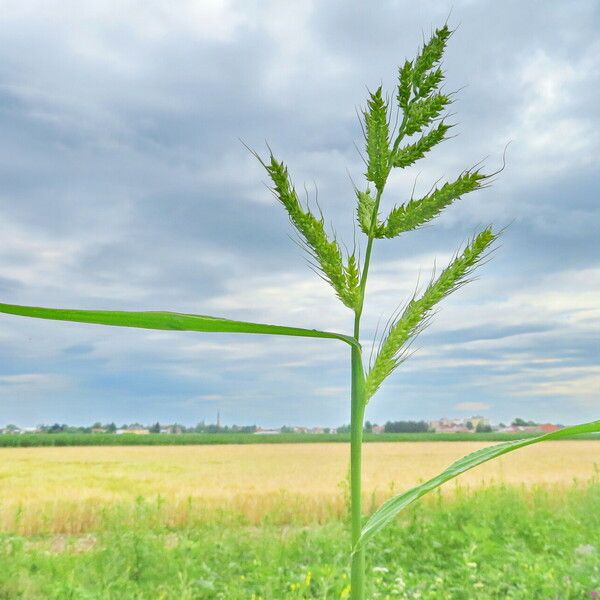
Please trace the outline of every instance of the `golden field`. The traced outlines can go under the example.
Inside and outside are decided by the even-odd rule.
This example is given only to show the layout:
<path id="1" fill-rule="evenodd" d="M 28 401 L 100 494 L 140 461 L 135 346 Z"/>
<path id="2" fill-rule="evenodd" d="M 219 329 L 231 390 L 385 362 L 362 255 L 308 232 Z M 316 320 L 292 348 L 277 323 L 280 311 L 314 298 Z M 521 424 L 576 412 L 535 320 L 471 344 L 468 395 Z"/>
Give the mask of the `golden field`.
<path id="1" fill-rule="evenodd" d="M 160 446 L 0 448 L 0 530 L 29 534 L 45 532 L 62 533 L 81 533 L 101 528 L 118 520 L 128 523 L 138 520 L 157 525 L 182 526 L 214 518 L 221 513 L 235 515 L 253 524 L 266 518 L 278 523 L 306 523 L 321 522 L 344 515 L 349 451 L 347 444 L 284 444 L 204 446 Z M 526 448 L 481 466 L 447 485 L 445 489 L 494 483 L 564 486 L 589 480 L 597 473 L 600 462 L 600 443 L 593 441 L 560 441 L 541 444 Z M 477 442 L 403 442 L 366 444 L 364 448 L 364 496 L 367 508 L 377 505 L 394 491 L 398 492 L 434 475 L 454 460 L 485 445 Z"/>

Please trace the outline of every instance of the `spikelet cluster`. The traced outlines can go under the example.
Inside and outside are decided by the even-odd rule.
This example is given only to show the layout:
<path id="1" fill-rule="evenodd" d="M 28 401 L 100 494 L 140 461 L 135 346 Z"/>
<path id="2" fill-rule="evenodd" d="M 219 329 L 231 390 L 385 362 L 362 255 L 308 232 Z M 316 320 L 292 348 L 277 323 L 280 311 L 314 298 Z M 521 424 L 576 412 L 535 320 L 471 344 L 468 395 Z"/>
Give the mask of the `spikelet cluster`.
<path id="1" fill-rule="evenodd" d="M 415 229 L 437 216 L 442 210 L 465 194 L 483 188 L 483 182 L 489 177 L 476 170 L 463 172 L 455 181 L 446 183 L 420 199 L 414 199 L 403 205 L 393 208 L 384 224 L 380 229 L 381 237 L 392 238 L 403 232 Z"/>
<path id="2" fill-rule="evenodd" d="M 427 97 L 431 92 L 439 87 L 444 78 L 443 72 L 440 67 L 425 76 L 417 89 L 417 95 L 420 97 Z"/>
<path id="3" fill-rule="evenodd" d="M 446 134 L 452 126 L 442 122 L 426 134 L 422 136 L 415 142 L 398 149 L 394 154 L 392 164 L 394 167 L 405 168 L 413 164 L 420 159 L 436 145 L 445 139 Z"/>
<path id="4" fill-rule="evenodd" d="M 299 201 L 297 193 L 292 183 L 286 166 L 271 154 L 269 163 L 263 163 L 273 184 L 273 191 L 286 210 L 292 223 L 304 241 L 309 252 L 316 261 L 321 272 L 325 279 L 331 284 L 341 301 L 350 308 L 355 309 L 359 291 L 359 268 L 354 255 L 349 256 L 348 265 L 344 265 L 343 255 L 336 239 L 330 240 L 325 230 L 323 217 L 318 218 L 307 209 L 305 210 Z"/>
<path id="5" fill-rule="evenodd" d="M 390 149 L 388 117 L 388 107 L 382 95 L 382 90 L 380 86 L 375 92 L 370 94 L 367 109 L 364 113 L 366 151 L 368 159 L 366 176 L 367 180 L 373 183 L 378 191 L 382 190 L 390 170 Z"/>
<path id="6" fill-rule="evenodd" d="M 346 281 L 346 293 L 348 301 L 347 307 L 356 308 L 360 301 L 360 267 L 356 255 L 353 253 L 348 256 L 347 264 L 344 268 Z"/>
<path id="7" fill-rule="evenodd" d="M 397 96 L 397 100 L 400 107 L 406 112 L 408 107 L 412 92 L 412 76 L 413 66 L 412 61 L 406 60 L 403 66 L 399 70 L 399 79 Z"/>
<path id="8" fill-rule="evenodd" d="M 420 298 L 414 298 L 409 302 L 399 318 L 390 326 L 386 336 L 381 343 L 378 353 L 366 378 L 366 396 L 368 400 L 402 360 L 405 347 L 422 328 L 433 308 L 443 299 L 467 282 L 467 277 L 479 263 L 485 255 L 486 251 L 497 237 L 489 227 L 475 237 L 462 253 L 458 256 L 446 267 L 435 281 L 431 282 Z"/>
<path id="9" fill-rule="evenodd" d="M 423 129 L 429 126 L 444 110 L 450 102 L 449 96 L 441 93 L 436 93 L 426 98 L 417 100 L 410 104 L 407 113 L 406 123 L 404 131 L 406 135 L 410 136 L 416 133 L 420 133 Z"/>
<path id="10" fill-rule="evenodd" d="M 384 99 L 381 87 L 371 94 L 364 114 L 367 162 L 366 179 L 372 182 L 380 196 L 391 168 L 406 168 L 425 156 L 431 149 L 444 140 L 451 126 L 442 121 L 436 124 L 438 118 L 450 103 L 450 97 L 438 90 L 444 78 L 443 71 L 438 65 L 441 60 L 451 31 L 445 26 L 436 30 L 414 61 L 406 60 L 400 69 L 396 96 L 397 104 L 403 115 L 402 121 L 398 129 L 390 132 L 388 120 L 389 107 Z M 425 207 L 441 206 L 437 212 L 433 212 L 431 218 L 452 201 L 446 201 L 451 189 L 442 189 L 433 199 L 427 198 L 420 202 L 409 203 L 395 210 L 390 215 L 385 226 L 378 221 L 376 201 L 366 192 L 357 192 L 357 219 L 361 230 L 372 238 L 393 237 L 403 230 L 414 229 L 415 225 L 404 228 L 406 224 L 422 222 Z M 418 133 L 422 134 L 418 140 L 401 146 L 402 139 Z M 418 214 L 410 215 L 413 210 Z"/>
<path id="11" fill-rule="evenodd" d="M 441 61 L 451 31 L 445 26 L 436 30 L 414 61 L 406 61 L 399 71 L 399 78 L 397 99 L 400 107 L 404 112 L 404 122 L 400 132 L 400 136 L 406 135 L 410 136 L 421 131 L 432 123 L 443 111 L 450 102 L 450 97 L 437 91 L 444 78 L 443 71 L 437 65 Z"/>
<path id="12" fill-rule="evenodd" d="M 412 72 L 412 78 L 413 86 L 418 90 L 422 87 L 425 80 L 427 72 L 440 62 L 446 47 L 447 42 L 452 32 L 445 24 L 443 27 L 436 30 L 429 41 L 425 43 L 419 55 L 415 60 Z"/>
<path id="13" fill-rule="evenodd" d="M 367 235 L 373 235 L 374 238 L 382 237 L 383 224 L 379 222 L 376 212 L 376 203 L 375 198 L 372 197 L 368 188 L 364 193 L 356 188 L 355 192 L 357 196 L 357 220 L 362 231 Z"/>

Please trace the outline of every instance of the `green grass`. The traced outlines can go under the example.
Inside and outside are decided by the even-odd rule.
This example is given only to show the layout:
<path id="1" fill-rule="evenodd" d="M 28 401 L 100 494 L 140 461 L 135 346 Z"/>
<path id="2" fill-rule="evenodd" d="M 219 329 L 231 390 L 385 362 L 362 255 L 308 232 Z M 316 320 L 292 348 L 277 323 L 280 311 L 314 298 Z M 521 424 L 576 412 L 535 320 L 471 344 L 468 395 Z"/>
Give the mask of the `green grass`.
<path id="1" fill-rule="evenodd" d="M 41 434 L 14 434 L 0 435 L 0 447 L 84 446 L 157 445 L 203 445 L 226 444 L 266 444 L 289 443 L 350 443 L 350 434 L 316 434 L 288 433 L 273 435 L 259 435 L 239 433 L 159 434 L 138 435 L 132 434 L 117 435 L 111 434 L 73 434 L 67 433 Z M 364 442 L 401 442 L 434 441 L 507 441 L 535 437 L 538 433 L 426 433 L 364 434 Z M 577 436 L 573 439 L 600 439 L 597 434 Z"/>
<path id="2" fill-rule="evenodd" d="M 108 529 L 97 536 L 24 538 L 11 536 L 0 536 L 0 598 L 29 600 L 100 599 L 224 599 L 229 600 L 348 599 L 349 571 L 347 563 L 349 537 L 345 523 L 337 521 L 310 528 L 278 527 L 267 521 L 258 528 L 248 526 L 242 520 L 224 512 L 219 522 L 190 529 L 174 530 L 151 528 L 149 506 L 140 501 L 138 515 L 126 529 L 118 517 Z M 560 490 L 542 487 L 531 490 L 495 486 L 475 492 L 458 491 L 447 499 L 437 495 L 405 512 L 403 517 L 369 544 L 367 554 L 367 597 L 374 599 L 482 599 L 512 600 L 593 598 L 600 587 L 600 480 Z"/>

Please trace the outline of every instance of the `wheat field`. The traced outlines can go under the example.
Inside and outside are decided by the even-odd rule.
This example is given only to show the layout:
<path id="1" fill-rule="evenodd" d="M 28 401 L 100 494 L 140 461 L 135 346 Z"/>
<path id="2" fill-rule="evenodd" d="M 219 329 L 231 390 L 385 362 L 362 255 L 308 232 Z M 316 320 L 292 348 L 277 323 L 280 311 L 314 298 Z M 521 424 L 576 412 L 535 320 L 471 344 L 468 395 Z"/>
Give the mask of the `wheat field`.
<path id="1" fill-rule="evenodd" d="M 23 533 L 82 533 L 137 520 L 148 525 L 183 526 L 214 519 L 223 514 L 234 515 L 252 524 L 268 519 L 277 524 L 320 523 L 345 514 L 347 493 L 348 447 L 344 444 L 261 445 L 126 447 L 0 448 L 0 531 Z M 481 466 L 444 487 L 444 491 L 493 483 L 564 486 L 587 481 L 597 474 L 600 463 L 600 443 L 593 441 L 559 441 L 530 447 Z M 367 509 L 374 507 L 393 492 L 398 492 L 432 476 L 456 459 L 485 445 L 477 442 L 370 443 L 364 447 L 364 497 Z"/>

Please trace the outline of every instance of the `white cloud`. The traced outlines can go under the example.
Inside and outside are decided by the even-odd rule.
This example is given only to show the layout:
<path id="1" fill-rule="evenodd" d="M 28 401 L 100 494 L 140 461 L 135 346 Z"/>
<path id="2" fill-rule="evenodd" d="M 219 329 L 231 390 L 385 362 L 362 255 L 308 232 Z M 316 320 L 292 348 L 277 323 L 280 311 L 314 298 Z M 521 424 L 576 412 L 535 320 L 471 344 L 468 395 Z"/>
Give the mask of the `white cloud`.
<path id="1" fill-rule="evenodd" d="M 514 141 L 511 151 L 513 155 L 511 170 L 528 179 L 554 178 L 570 169 L 578 172 L 587 167 L 598 164 L 598 149 L 600 145 L 597 114 L 589 109 L 593 100 L 590 90 L 597 86 L 600 76 L 600 44 L 591 45 L 577 56 L 567 58 L 558 52 L 539 49 L 531 56 L 527 57 L 516 74 L 511 73 L 512 82 L 517 84 L 522 101 L 515 114 L 515 120 L 506 136 Z"/>
<path id="2" fill-rule="evenodd" d="M 224 283 L 225 292 L 214 296 L 205 303 L 206 309 L 230 315 L 244 314 L 251 318 L 275 324 L 297 324 L 301 326 L 342 331 L 347 329 L 350 319 L 350 313 L 337 302 L 329 285 L 307 269 L 304 273 L 294 272 L 280 272 L 275 275 L 246 273 Z M 299 262 L 303 259 L 299 250 Z"/>
<path id="3" fill-rule="evenodd" d="M 538 371 L 525 370 L 523 380 L 515 382 L 514 391 L 515 395 L 526 396 L 547 396 L 569 398 L 587 402 L 592 406 L 600 408 L 600 366 L 594 365 L 571 365 L 551 367 Z"/>
<path id="4" fill-rule="evenodd" d="M 349 387 L 345 386 L 325 386 L 317 388 L 312 392 L 317 396 L 326 397 L 332 397 L 337 398 L 344 397 L 348 397 Z"/>
<path id="5" fill-rule="evenodd" d="M 175 32 L 190 32 L 203 38 L 221 42 L 230 41 L 239 27 L 246 22 L 247 18 L 230 0 L 184 0 L 175 5 L 168 3 L 149 3 L 138 0 L 108 0 L 86 4 L 71 0 L 55 0 L 47 2 L 41 2 L 37 0 L 4 0 L 2 15 L 4 22 L 12 22 L 13 26 L 28 27 L 38 19 L 43 20 L 45 27 L 62 28 L 82 40 L 82 50 L 91 57 L 100 58 L 106 48 L 102 48 L 102 52 L 94 53 L 93 39 L 100 34 L 108 35 L 111 29 L 124 28 L 137 43 L 147 40 L 160 40 Z"/>
<path id="6" fill-rule="evenodd" d="M 594 374 L 588 376 L 534 383 L 527 389 L 522 392 L 523 395 L 547 396 L 573 398 L 574 397 L 583 399 L 591 405 L 600 409 L 600 374 Z"/>
<path id="7" fill-rule="evenodd" d="M 51 373 L 18 373 L 20 374 L 0 375 L 0 397 L 11 400 L 21 398 L 25 398 L 39 394 L 53 394 L 66 391 L 72 387 L 72 381 L 67 377 L 59 374 Z"/>
<path id="8" fill-rule="evenodd" d="M 38 385 L 46 384 L 50 382 L 54 381 L 54 376 L 37 373 L 25 373 L 27 374 L 4 375 L 0 376 L 0 385 L 8 385 L 12 386 L 16 385 L 20 386 L 33 384 Z"/>

